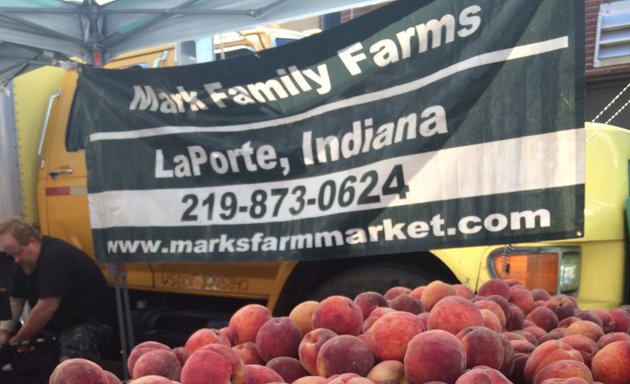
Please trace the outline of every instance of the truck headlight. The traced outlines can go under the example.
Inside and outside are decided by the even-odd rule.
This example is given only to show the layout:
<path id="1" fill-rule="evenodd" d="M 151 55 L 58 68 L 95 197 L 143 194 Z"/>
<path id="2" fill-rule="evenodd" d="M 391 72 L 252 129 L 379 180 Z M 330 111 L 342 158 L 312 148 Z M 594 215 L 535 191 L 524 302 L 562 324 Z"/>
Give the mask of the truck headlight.
<path id="1" fill-rule="evenodd" d="M 530 289 L 537 288 L 545 289 L 551 294 L 576 294 L 579 287 L 581 264 L 581 255 L 579 247 L 539 247 L 527 248 L 515 247 L 510 252 L 506 252 L 502 247 L 491 253 L 488 259 L 488 266 L 492 277 L 499 278 L 508 278 L 517 280 Z M 509 273 L 506 273 L 505 268 L 509 263 Z"/>
<path id="2" fill-rule="evenodd" d="M 581 270 L 581 257 L 579 251 L 567 251 L 562 253 L 560 263 L 559 288 L 561 293 L 574 293 L 578 290 Z"/>

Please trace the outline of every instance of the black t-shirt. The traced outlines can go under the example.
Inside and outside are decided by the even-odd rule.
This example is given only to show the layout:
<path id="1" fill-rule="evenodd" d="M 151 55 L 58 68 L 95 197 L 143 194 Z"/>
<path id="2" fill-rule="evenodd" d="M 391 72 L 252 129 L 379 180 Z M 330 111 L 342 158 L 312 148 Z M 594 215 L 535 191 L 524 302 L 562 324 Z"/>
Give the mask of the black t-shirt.
<path id="1" fill-rule="evenodd" d="M 59 239 L 43 236 L 41 251 L 34 273 L 28 277 L 16 263 L 13 268 L 13 275 L 10 296 L 27 299 L 30 305 L 34 306 L 39 298 L 60 297 L 60 304 L 58 310 L 46 326 L 45 331 L 58 332 L 88 320 L 92 320 L 110 325 L 115 326 L 116 313 L 114 297 L 101 271 L 95 262 L 86 254 L 77 248 Z"/>
<path id="2" fill-rule="evenodd" d="M 11 277 L 12 272 L 13 258 L 2 251 L 0 251 L 0 288 L 6 289 L 9 288 Z M 0 320 L 7 320 L 11 319 L 11 310 L 8 292 L 5 291 L 0 293 Z"/>

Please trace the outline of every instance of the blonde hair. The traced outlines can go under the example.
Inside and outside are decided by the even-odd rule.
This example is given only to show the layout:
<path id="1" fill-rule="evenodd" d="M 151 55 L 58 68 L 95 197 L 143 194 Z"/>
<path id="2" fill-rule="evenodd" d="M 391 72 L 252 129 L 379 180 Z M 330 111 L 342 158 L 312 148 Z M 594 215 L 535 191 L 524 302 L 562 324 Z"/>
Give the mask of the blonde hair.
<path id="1" fill-rule="evenodd" d="M 38 241 L 41 241 L 41 234 L 36 228 L 28 223 L 18 216 L 10 216 L 0 221 L 0 235 L 7 233 L 11 234 L 17 241 L 19 245 L 25 246 L 29 243 L 30 238 L 34 238 Z"/>

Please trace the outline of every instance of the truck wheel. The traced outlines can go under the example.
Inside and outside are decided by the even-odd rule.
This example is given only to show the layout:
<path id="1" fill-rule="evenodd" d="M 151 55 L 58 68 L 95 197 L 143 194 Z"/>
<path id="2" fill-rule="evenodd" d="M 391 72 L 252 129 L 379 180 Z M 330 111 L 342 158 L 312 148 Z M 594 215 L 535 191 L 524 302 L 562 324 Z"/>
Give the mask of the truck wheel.
<path id="1" fill-rule="evenodd" d="M 343 295 L 353 299 L 358 294 L 364 291 L 375 291 L 383 294 L 390 288 L 396 286 L 405 286 L 412 289 L 418 286 L 425 285 L 436 279 L 440 279 L 440 276 L 432 276 L 430 271 L 423 271 L 417 268 L 407 265 L 391 263 L 382 263 L 380 264 L 371 264 L 354 267 L 343 271 L 320 283 L 313 291 L 311 295 L 311 299 L 319 301 L 331 295 Z"/>

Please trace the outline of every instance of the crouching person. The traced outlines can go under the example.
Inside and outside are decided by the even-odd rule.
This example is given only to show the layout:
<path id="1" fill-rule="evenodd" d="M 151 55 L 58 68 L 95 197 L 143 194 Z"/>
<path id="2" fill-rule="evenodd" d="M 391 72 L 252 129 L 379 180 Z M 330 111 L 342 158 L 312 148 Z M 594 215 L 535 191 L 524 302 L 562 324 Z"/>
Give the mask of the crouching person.
<path id="1" fill-rule="evenodd" d="M 0 321 L 0 344 L 15 343 L 32 339 L 37 336 L 52 335 L 56 337 L 60 347 L 59 355 L 61 360 L 78 357 L 97 361 L 103 352 L 116 340 L 116 313 L 114 297 L 101 271 L 93 259 L 77 248 L 59 239 L 41 235 L 35 228 L 18 217 L 12 216 L 0 221 L 0 247 L 13 258 L 12 280 L 8 289 L 12 313 L 12 320 Z M 17 325 L 26 302 L 30 305 L 31 311 L 18 329 Z"/>

